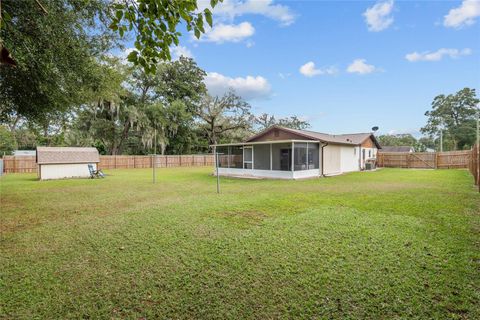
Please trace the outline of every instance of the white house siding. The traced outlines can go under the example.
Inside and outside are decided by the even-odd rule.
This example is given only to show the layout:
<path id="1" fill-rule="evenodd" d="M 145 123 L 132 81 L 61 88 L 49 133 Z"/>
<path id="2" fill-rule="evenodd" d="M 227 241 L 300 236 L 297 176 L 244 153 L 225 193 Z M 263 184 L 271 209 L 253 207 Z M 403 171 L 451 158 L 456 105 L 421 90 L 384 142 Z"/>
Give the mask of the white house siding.
<path id="1" fill-rule="evenodd" d="M 340 158 L 341 166 L 341 172 L 347 172 L 358 171 L 360 163 L 359 162 L 359 147 L 353 146 L 342 146 L 341 149 L 341 160 Z"/>
<path id="2" fill-rule="evenodd" d="M 364 149 L 365 151 L 365 160 L 371 159 L 372 158 L 376 158 L 378 150 L 376 149 L 378 148 L 366 148 L 362 147 L 361 149 L 362 154 Z M 363 159 L 362 155 L 360 155 L 361 157 L 361 168 L 364 169 L 365 167 L 365 162 Z M 370 153 L 370 157 L 369 155 Z"/>
<path id="3" fill-rule="evenodd" d="M 218 168 L 219 175 L 222 176 L 247 177 L 269 178 L 280 179 L 299 179 L 315 177 L 319 177 L 320 173 L 319 169 L 306 170 L 298 171 L 291 171 L 269 170 L 248 169 L 230 168 Z"/>
<path id="4" fill-rule="evenodd" d="M 40 179 L 43 180 L 58 179 L 78 177 L 79 178 L 85 178 L 90 177 L 90 174 L 87 163 L 82 164 L 43 164 L 39 165 L 40 167 Z M 93 163 L 93 168 L 96 169 L 96 165 L 97 164 Z"/>
<path id="5" fill-rule="evenodd" d="M 326 175 L 330 175 L 339 174 L 342 172 L 341 169 L 341 150 L 342 146 L 340 145 L 328 145 L 324 147 L 324 157 L 323 162 L 324 160 L 323 167 L 325 176 Z"/>

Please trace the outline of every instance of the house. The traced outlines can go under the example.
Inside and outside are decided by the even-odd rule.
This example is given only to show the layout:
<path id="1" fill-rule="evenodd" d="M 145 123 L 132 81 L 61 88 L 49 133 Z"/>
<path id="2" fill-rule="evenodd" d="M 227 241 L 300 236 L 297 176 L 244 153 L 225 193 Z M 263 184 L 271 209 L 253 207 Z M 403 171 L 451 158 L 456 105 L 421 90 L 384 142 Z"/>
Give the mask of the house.
<path id="1" fill-rule="evenodd" d="M 415 152 L 415 150 L 413 146 L 382 146 L 382 151 L 380 152 L 389 153 L 407 152 L 410 153 Z"/>
<path id="2" fill-rule="evenodd" d="M 88 166 L 90 163 L 95 170 L 99 162 L 99 154 L 97 148 L 85 147 L 78 148 L 76 147 L 37 147 L 36 152 L 36 160 L 38 167 L 38 173 L 41 180 L 53 179 L 76 178 L 83 178 L 90 177 L 90 172 Z"/>
<path id="3" fill-rule="evenodd" d="M 245 176 L 271 178 L 294 179 L 340 174 L 345 172 L 358 171 L 365 169 L 367 162 L 376 160 L 377 150 L 381 148 L 373 133 L 363 133 L 334 135 L 304 130 L 298 130 L 277 126 L 273 126 L 241 143 L 221 144 L 215 145 L 215 150 L 218 154 L 218 175 L 235 176 Z"/>

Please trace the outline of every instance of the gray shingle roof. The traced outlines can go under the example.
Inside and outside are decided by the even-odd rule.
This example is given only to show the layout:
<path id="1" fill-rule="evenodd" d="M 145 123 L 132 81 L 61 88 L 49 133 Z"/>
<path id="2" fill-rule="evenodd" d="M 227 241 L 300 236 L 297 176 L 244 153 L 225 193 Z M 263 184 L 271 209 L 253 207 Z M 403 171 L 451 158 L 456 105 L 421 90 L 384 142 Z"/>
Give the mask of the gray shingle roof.
<path id="1" fill-rule="evenodd" d="M 295 133 L 315 140 L 319 140 L 325 142 L 335 143 L 340 144 L 354 145 L 358 145 L 365 141 L 367 138 L 372 137 L 372 139 L 379 149 L 381 148 L 378 142 L 372 133 L 363 133 L 343 134 L 335 135 L 306 130 L 302 130 L 294 129 L 278 126 L 272 126 L 261 133 L 247 140 L 247 142 L 271 129 L 276 128 Z"/>
<path id="2" fill-rule="evenodd" d="M 36 156 L 38 164 L 61 164 L 84 163 L 99 163 L 99 154 L 97 149 L 92 147 L 37 147 L 37 151 Z"/>

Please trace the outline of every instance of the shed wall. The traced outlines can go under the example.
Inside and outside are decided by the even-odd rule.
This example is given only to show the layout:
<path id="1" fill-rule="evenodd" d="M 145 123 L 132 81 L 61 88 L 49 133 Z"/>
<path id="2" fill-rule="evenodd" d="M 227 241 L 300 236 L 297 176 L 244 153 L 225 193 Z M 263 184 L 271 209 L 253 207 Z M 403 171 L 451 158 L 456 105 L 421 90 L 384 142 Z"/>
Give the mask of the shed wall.
<path id="1" fill-rule="evenodd" d="M 90 173 L 88 168 L 88 164 L 84 163 L 85 164 L 43 164 L 39 165 L 40 169 L 40 179 L 43 180 L 58 179 L 78 177 L 79 178 L 85 178 L 90 177 Z M 97 166 L 94 162 L 93 164 L 92 164 L 95 170 Z"/>

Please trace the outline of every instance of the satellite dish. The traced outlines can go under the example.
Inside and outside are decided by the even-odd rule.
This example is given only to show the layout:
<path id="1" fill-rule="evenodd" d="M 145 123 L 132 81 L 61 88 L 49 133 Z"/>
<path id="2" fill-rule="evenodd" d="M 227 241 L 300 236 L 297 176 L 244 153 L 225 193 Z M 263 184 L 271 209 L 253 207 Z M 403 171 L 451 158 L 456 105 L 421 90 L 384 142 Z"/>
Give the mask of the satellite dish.
<path id="1" fill-rule="evenodd" d="M 371 130 L 374 132 L 378 131 L 379 129 L 379 127 L 378 126 L 374 126 L 374 128 L 373 126 Z"/>

